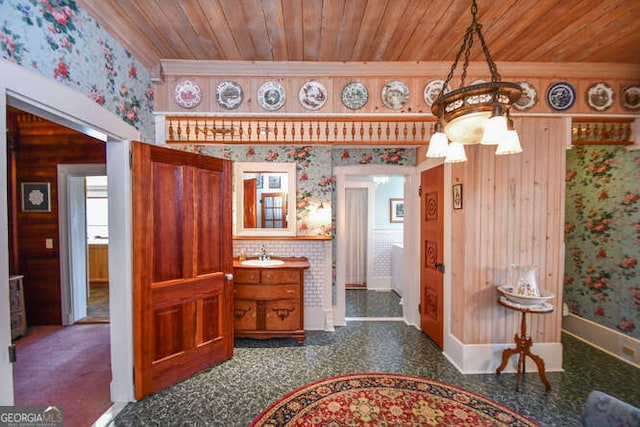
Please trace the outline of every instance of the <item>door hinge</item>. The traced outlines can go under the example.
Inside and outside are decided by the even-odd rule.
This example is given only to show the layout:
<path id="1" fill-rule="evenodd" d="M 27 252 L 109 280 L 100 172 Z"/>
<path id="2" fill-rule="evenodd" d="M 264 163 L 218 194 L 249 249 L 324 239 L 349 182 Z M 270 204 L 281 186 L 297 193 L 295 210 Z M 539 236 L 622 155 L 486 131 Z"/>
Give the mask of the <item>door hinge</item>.
<path id="1" fill-rule="evenodd" d="M 418 310 L 419 314 L 422 314 L 421 308 L 421 304 L 419 302 L 418 306 Z"/>
<path id="2" fill-rule="evenodd" d="M 129 150 L 129 167 L 131 171 L 132 168 L 132 150 Z"/>
<path id="3" fill-rule="evenodd" d="M 418 197 L 421 197 L 422 195 L 422 189 L 421 184 L 418 189 Z"/>
<path id="4" fill-rule="evenodd" d="M 9 362 L 11 363 L 15 363 L 17 360 L 17 353 L 15 344 L 12 344 L 8 346 L 9 358 Z"/>

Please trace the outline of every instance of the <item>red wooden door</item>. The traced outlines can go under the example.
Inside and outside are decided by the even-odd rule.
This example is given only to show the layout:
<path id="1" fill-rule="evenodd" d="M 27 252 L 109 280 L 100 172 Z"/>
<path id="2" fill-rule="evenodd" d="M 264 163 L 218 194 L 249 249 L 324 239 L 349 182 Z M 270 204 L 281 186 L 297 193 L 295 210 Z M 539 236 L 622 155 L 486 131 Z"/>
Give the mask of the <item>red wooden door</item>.
<path id="1" fill-rule="evenodd" d="M 243 180 L 244 198 L 243 202 L 244 216 L 244 228 L 257 228 L 257 213 L 256 209 L 257 195 L 257 179 L 253 179 L 247 179 Z"/>
<path id="2" fill-rule="evenodd" d="M 421 172 L 421 234 L 420 315 L 421 328 L 438 346 L 443 347 L 443 301 L 444 297 L 443 280 L 443 257 L 444 223 L 443 219 L 444 209 L 443 197 L 444 167 L 440 166 Z"/>
<path id="3" fill-rule="evenodd" d="M 171 385 L 207 367 L 231 358 L 233 350 L 232 283 L 225 275 L 232 272 L 232 240 L 231 165 L 230 161 L 134 142 L 132 148 L 133 230 L 134 344 L 135 395 L 138 399 Z"/>

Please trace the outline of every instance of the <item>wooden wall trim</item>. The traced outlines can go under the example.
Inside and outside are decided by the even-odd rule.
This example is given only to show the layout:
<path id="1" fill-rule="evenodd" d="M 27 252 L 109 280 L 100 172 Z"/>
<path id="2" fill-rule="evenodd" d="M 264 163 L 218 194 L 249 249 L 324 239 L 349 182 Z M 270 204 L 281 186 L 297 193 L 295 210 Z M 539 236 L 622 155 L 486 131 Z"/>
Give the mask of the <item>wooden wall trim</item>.
<path id="1" fill-rule="evenodd" d="M 421 117 L 424 121 L 433 118 L 430 107 L 425 100 L 424 90 L 431 81 L 444 79 L 448 73 L 450 65 L 441 63 L 407 63 L 401 62 L 341 63 L 210 61 L 166 61 L 164 79 L 155 85 L 155 115 L 195 115 L 202 114 L 228 116 L 242 116 L 253 115 L 274 118 L 279 117 L 304 116 L 319 120 L 323 117 L 334 115 L 353 117 L 379 115 L 397 118 L 404 115 Z M 626 87 L 639 84 L 640 65 L 626 64 L 586 64 L 506 63 L 497 65 L 503 80 L 517 82 L 525 81 L 535 89 L 537 101 L 534 106 L 526 110 L 513 109 L 513 115 L 587 115 L 592 116 L 613 115 L 637 117 L 639 112 L 624 108 L 620 100 Z M 575 87 L 576 99 L 573 107 L 561 112 L 555 111 L 546 103 L 546 92 L 552 84 L 563 80 Z M 278 111 L 268 111 L 260 106 L 257 97 L 260 86 L 267 81 L 278 81 L 285 90 L 286 101 Z M 615 102 L 608 110 L 601 112 L 592 110 L 587 103 L 586 94 L 589 88 L 597 82 L 605 82 L 614 89 Z M 325 86 L 327 98 L 323 106 L 316 110 L 307 110 L 298 100 L 300 89 L 311 79 Z M 216 99 L 216 87 L 224 80 L 234 80 L 243 90 L 243 101 L 231 111 L 219 105 Z M 399 109 L 388 108 L 382 101 L 381 93 L 387 83 L 393 80 L 403 81 L 409 91 L 409 100 Z M 344 86 L 355 81 L 364 84 L 368 92 L 368 99 L 364 106 L 356 110 L 350 109 L 343 105 L 341 96 Z M 187 78 L 200 87 L 201 99 L 200 104 L 187 108 L 178 105 L 175 99 L 176 86 Z M 490 78 L 488 67 L 482 63 L 471 63 L 465 84 Z M 459 88 L 460 74 L 456 73 L 450 84 L 453 89 Z"/>
<path id="2" fill-rule="evenodd" d="M 161 64 L 163 76 L 189 75 L 194 76 L 262 76 L 276 78 L 287 76 L 324 76 L 328 77 L 347 76 L 373 77 L 378 76 L 395 76 L 416 77 L 435 76 L 434 78 L 445 79 L 450 69 L 452 62 L 306 62 L 250 61 L 224 61 L 162 60 Z M 579 63 L 496 62 L 497 68 L 504 78 L 511 75 L 534 77 L 545 77 L 580 78 L 600 75 L 612 78 L 621 78 L 640 75 L 640 64 Z M 488 73 L 487 62 L 469 62 L 469 75 Z"/>

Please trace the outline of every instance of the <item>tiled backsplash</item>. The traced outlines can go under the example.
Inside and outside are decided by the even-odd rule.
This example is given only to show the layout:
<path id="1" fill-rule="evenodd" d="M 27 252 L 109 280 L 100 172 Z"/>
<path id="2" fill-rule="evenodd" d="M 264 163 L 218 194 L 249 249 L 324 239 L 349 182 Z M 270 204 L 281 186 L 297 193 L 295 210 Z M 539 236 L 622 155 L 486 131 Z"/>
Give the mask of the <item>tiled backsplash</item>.
<path id="1" fill-rule="evenodd" d="M 373 239 L 374 251 L 373 255 L 374 259 L 373 263 L 374 269 L 374 276 L 387 277 L 391 276 L 392 245 L 395 243 L 403 244 L 403 230 L 374 230 L 372 238 Z"/>

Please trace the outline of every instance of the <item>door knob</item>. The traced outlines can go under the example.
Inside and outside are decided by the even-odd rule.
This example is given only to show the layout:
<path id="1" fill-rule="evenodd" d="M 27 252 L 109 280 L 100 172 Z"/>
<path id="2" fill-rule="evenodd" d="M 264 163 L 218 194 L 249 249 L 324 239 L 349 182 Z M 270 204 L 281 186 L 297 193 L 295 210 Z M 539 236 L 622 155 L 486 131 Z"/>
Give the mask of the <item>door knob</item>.
<path id="1" fill-rule="evenodd" d="M 445 270 L 444 265 L 444 264 L 435 262 L 437 263 L 434 264 L 434 268 L 440 272 L 440 273 L 444 273 Z"/>
<path id="2" fill-rule="evenodd" d="M 224 274 L 226 275 L 224 276 L 227 281 L 229 281 L 233 280 L 234 275 L 230 273 L 226 273 L 228 274 Z"/>

